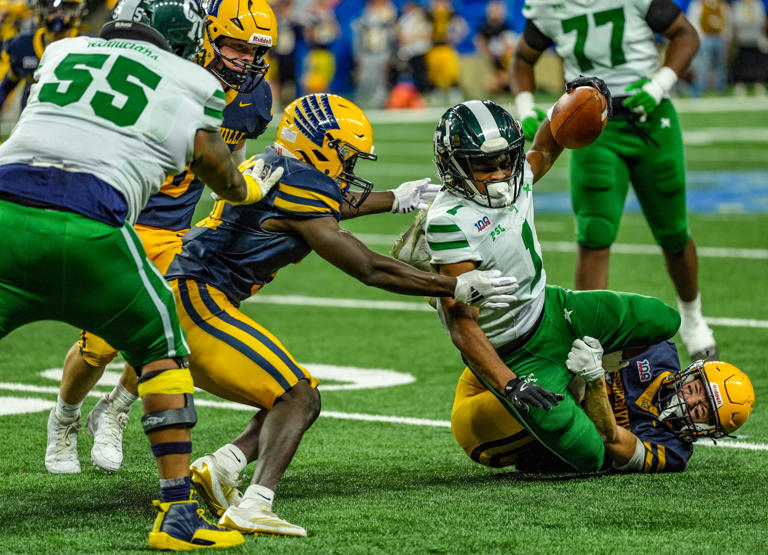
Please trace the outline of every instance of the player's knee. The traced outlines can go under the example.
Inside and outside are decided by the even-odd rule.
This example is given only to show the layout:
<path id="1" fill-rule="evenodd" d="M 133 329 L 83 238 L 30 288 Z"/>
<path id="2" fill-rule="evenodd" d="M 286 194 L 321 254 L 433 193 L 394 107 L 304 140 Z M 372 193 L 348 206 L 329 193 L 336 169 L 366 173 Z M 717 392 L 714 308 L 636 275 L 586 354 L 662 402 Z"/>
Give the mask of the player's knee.
<path id="1" fill-rule="evenodd" d="M 184 395 L 184 407 L 168 408 L 162 407 L 163 402 L 159 403 L 158 409 L 145 413 L 142 419 L 142 424 L 145 434 L 170 429 L 177 429 L 190 428 L 194 427 L 197 422 L 197 417 L 194 402 L 194 397 L 190 392 Z M 171 400 L 172 396 L 166 396 Z M 162 456 L 156 453 L 155 456 Z M 172 454 L 168 452 L 163 454 Z"/>
<path id="2" fill-rule="evenodd" d="M 687 226 L 680 226 L 673 229 L 666 229 L 654 230 L 654 236 L 657 243 L 664 251 L 671 252 L 682 252 L 689 242 L 690 236 Z"/>
<path id="3" fill-rule="evenodd" d="M 292 410 L 299 414 L 303 414 L 308 428 L 320 414 L 321 406 L 321 399 L 320 394 L 316 387 L 306 379 L 301 379 L 292 388 L 287 391 L 279 398 L 277 402 L 282 403 L 290 403 L 292 406 Z"/>
<path id="4" fill-rule="evenodd" d="M 578 218 L 577 235 L 577 240 L 578 244 L 588 248 L 599 249 L 610 247 L 616 238 L 618 227 L 614 221 L 599 215 L 593 215 L 591 216 L 581 216 Z"/>
<path id="5" fill-rule="evenodd" d="M 143 370 L 138 381 L 138 390 L 139 396 L 143 398 L 148 395 L 157 394 L 173 395 L 176 394 L 194 394 L 194 386 L 191 374 L 188 367 L 175 368 Z"/>

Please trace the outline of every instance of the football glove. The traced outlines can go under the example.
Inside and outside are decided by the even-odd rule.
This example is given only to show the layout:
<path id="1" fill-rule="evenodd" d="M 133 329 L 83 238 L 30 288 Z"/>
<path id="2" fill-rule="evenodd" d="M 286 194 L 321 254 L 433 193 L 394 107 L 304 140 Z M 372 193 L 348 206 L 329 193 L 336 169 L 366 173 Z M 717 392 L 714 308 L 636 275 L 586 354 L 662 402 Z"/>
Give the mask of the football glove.
<path id="1" fill-rule="evenodd" d="M 581 75 L 577 78 L 565 84 L 565 92 L 568 93 L 577 87 L 588 86 L 595 88 L 603 95 L 606 101 L 609 120 L 612 116 L 612 95 L 606 83 L 600 78 L 595 76 L 589 77 Z"/>
<path id="2" fill-rule="evenodd" d="M 567 356 L 566 367 L 574 374 L 581 377 L 587 382 L 591 382 L 596 380 L 603 376 L 605 372 L 602 366 L 603 349 L 601 343 L 596 339 L 585 335 L 583 339 L 575 339 Z"/>
<path id="3" fill-rule="evenodd" d="M 516 110 L 525 138 L 526 143 L 532 141 L 539 127 L 547 116 L 544 110 L 534 106 L 533 101 L 533 95 L 529 92 L 521 92 L 515 98 Z"/>
<path id="4" fill-rule="evenodd" d="M 527 414 L 530 406 L 543 409 L 549 411 L 553 406 L 557 406 L 564 398 L 564 394 L 553 393 L 533 383 L 526 382 L 518 376 L 507 383 L 504 390 L 504 396 L 516 406 L 522 413 Z"/>
<path id="5" fill-rule="evenodd" d="M 672 88 L 678 79 L 677 75 L 671 68 L 664 66 L 657 71 L 650 79 L 645 78 L 638 80 L 626 87 L 627 92 L 635 91 L 623 101 L 623 105 L 631 111 L 640 115 L 643 120 L 658 107 L 664 97 Z"/>
<path id="6" fill-rule="evenodd" d="M 475 306 L 489 308 L 505 308 L 518 299 L 512 293 L 518 289 L 519 285 L 515 277 L 501 277 L 500 270 L 473 270 L 458 276 L 453 297 L 456 301 Z"/>
<path id="7" fill-rule="evenodd" d="M 258 202 L 278 183 L 283 174 L 284 170 L 281 166 L 273 170 L 271 165 L 267 166 L 263 159 L 256 159 L 253 157 L 241 163 L 238 168 L 242 173 L 247 187 L 246 196 L 242 201 L 227 201 L 229 204 L 237 206 L 251 204 Z M 211 198 L 215 201 L 222 200 L 216 193 L 212 193 Z"/>
<path id="8" fill-rule="evenodd" d="M 429 204 L 435 197 L 442 187 L 441 185 L 431 183 L 429 178 L 424 178 L 419 180 L 405 182 L 394 189 L 390 190 L 394 196 L 391 212 L 403 214 L 411 212 L 415 210 L 423 210 L 428 208 Z"/>

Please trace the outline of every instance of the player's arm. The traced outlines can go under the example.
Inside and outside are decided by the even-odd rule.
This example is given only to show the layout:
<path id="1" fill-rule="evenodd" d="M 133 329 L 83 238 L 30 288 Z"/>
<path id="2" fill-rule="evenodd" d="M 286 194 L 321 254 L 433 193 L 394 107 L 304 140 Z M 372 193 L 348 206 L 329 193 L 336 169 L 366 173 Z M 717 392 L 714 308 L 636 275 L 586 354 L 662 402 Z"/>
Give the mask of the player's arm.
<path id="1" fill-rule="evenodd" d="M 614 466 L 623 470 L 641 470 L 645 457 L 645 449 L 640 440 L 630 431 L 617 425 L 608 394 L 604 375 L 599 378 L 586 384 L 585 412 L 595 425 L 603 441 L 607 453 L 613 462 Z M 637 457 L 635 453 L 640 453 Z"/>
<path id="2" fill-rule="evenodd" d="M 430 177 L 401 183 L 397 188 L 387 191 L 370 193 L 362 204 L 356 209 L 345 202 L 341 209 L 342 219 L 347 219 L 359 216 L 386 212 L 399 213 L 409 213 L 415 210 L 422 210 L 427 208 L 429 204 L 441 189 L 441 185 L 431 183 Z M 359 197 L 360 193 L 353 191 L 347 193 L 355 203 Z"/>
<path id="3" fill-rule="evenodd" d="M 527 141 L 531 141 L 545 116 L 543 110 L 535 107 L 533 93 L 535 86 L 534 66 L 542 54 L 553 42 L 543 34 L 531 21 L 526 21 L 525 28 L 519 39 L 515 48 L 511 64 L 510 79 L 510 86 L 515 98 L 517 116 L 520 121 Z"/>
<path id="4" fill-rule="evenodd" d="M 498 277 L 498 273 L 474 272 L 460 278 L 438 275 L 421 271 L 395 259 L 382 255 L 371 250 L 349 232 L 340 228 L 334 217 L 320 217 L 305 219 L 280 219 L 280 225 L 301 235 L 308 245 L 323 258 L 346 273 L 366 284 L 399 294 L 433 296 L 453 296 L 467 303 L 492 306 L 506 306 L 514 298 L 509 293 L 517 288 L 515 279 Z"/>
<path id="5" fill-rule="evenodd" d="M 526 155 L 526 159 L 530 166 L 533 173 L 533 182 L 535 183 L 549 171 L 558 157 L 563 152 L 563 147 L 555 140 L 551 130 L 549 118 L 545 118 L 539 127 L 534 137 L 532 145 Z"/>
<path id="6" fill-rule="evenodd" d="M 231 152 L 231 155 L 236 165 L 238 166 L 243 163 L 246 159 L 246 143 L 245 138 L 239 142 Z"/>
<path id="7" fill-rule="evenodd" d="M 683 74 L 695 55 L 699 47 L 699 36 L 695 29 L 680 8 L 671 0 L 652 0 L 646 18 L 647 22 L 653 31 L 662 35 L 670 41 L 666 51 L 664 65 L 674 71 L 677 76 Z"/>

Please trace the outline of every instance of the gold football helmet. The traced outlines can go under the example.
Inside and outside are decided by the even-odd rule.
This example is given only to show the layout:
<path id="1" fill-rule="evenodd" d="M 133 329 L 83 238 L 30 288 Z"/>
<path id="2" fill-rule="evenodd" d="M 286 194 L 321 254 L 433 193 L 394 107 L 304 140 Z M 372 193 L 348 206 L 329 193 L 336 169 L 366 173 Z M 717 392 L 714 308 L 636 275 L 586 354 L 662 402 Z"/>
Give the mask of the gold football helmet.
<path id="1" fill-rule="evenodd" d="M 668 415 L 663 419 L 679 432 L 681 437 L 688 441 L 694 441 L 701 437 L 720 438 L 733 432 L 745 423 L 752 411 L 755 400 L 755 393 L 751 381 L 745 373 L 730 363 L 719 361 L 706 361 L 700 360 L 695 362 L 685 370 L 677 373 L 665 379 L 664 385 L 672 389 L 671 395 L 665 399 L 660 399 L 663 411 L 661 415 Z M 685 400 L 686 396 L 683 386 L 697 379 L 701 380 L 710 405 L 711 420 L 705 423 L 694 422 L 693 416 L 688 409 Z"/>
<path id="2" fill-rule="evenodd" d="M 377 157 L 374 151 L 372 126 L 363 111 L 352 102 L 336 95 L 323 93 L 307 95 L 296 100 L 285 108 L 277 130 L 276 144 L 297 158 L 306 162 L 337 181 L 345 195 L 345 200 L 355 208 L 359 207 L 373 188 L 373 183 L 354 174 L 354 168 L 358 158 L 375 161 Z M 357 198 L 352 198 L 347 194 L 351 185 L 363 190 Z"/>
<path id="3" fill-rule="evenodd" d="M 205 0 L 202 5 L 206 15 L 203 52 L 201 54 L 201 64 L 232 88 L 241 92 L 250 92 L 259 84 L 266 74 L 269 66 L 265 61 L 265 57 L 270 48 L 276 44 L 277 36 L 277 20 L 269 4 L 264 0 Z M 222 55 L 217 42 L 224 37 L 235 39 L 256 46 L 256 52 L 252 63 Z"/>

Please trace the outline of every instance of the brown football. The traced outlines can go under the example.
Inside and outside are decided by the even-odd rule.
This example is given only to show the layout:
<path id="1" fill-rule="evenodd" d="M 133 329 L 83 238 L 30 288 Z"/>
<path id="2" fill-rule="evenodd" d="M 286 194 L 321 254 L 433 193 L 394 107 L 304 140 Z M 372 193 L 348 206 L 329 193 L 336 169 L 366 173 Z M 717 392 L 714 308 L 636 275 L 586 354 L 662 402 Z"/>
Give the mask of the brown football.
<path id="1" fill-rule="evenodd" d="M 566 148 L 577 149 L 587 146 L 597 139 L 605 127 L 607 120 L 607 106 L 605 97 L 595 88 L 588 86 L 582 86 L 576 88 L 560 97 L 553 108 L 550 123 L 552 134 L 557 142 Z"/>

